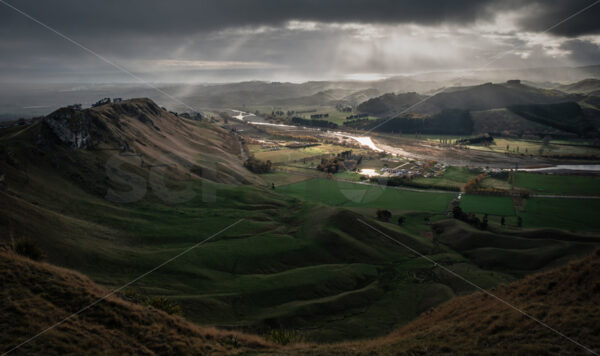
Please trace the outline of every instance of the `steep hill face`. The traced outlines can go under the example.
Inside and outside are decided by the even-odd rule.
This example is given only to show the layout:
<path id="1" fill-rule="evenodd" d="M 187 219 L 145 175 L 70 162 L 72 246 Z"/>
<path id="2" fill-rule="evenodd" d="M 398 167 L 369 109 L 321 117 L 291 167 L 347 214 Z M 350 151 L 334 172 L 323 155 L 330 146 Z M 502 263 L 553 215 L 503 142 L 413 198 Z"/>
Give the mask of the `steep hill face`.
<path id="1" fill-rule="evenodd" d="M 467 110 L 485 110 L 506 107 L 512 105 L 539 104 L 548 104 L 576 100 L 579 96 L 565 94 L 559 91 L 536 88 L 524 85 L 517 81 L 510 81 L 502 84 L 496 84 L 488 83 L 481 85 L 463 88 L 458 88 L 448 91 L 439 93 L 428 100 L 429 104 L 439 109 L 452 108 Z"/>
<path id="2" fill-rule="evenodd" d="M 41 166 L 51 164 L 56 172 L 95 192 L 106 192 L 108 186 L 102 179 L 111 168 L 126 165 L 138 175 L 148 176 L 153 168 L 160 169 L 170 178 L 184 180 L 197 178 L 218 182 L 236 184 L 257 182 L 257 177 L 244 168 L 240 153 L 240 145 L 235 136 L 228 131 L 204 121 L 196 121 L 177 116 L 161 108 L 149 99 L 134 99 L 83 110 L 66 107 L 58 110 L 30 125 L 3 130 L 0 149 L 6 159 L 0 161 L 0 169 L 10 175 L 25 168 L 9 162 L 26 162 L 31 165 Z"/>
<path id="3" fill-rule="evenodd" d="M 474 133 L 481 134 L 490 133 L 496 135 L 500 134 L 505 135 L 516 135 L 520 136 L 527 135 L 533 135 L 544 136 L 548 135 L 563 136 L 569 135 L 570 133 L 559 129 L 529 120 L 521 116 L 506 108 L 495 109 L 479 111 L 475 111 L 471 113 L 474 125 Z"/>
<path id="4" fill-rule="evenodd" d="M 423 314 L 416 320 L 385 337 L 369 341 L 313 348 L 309 353 L 318 354 L 381 354 L 385 355 L 448 354 L 504 355 L 559 354 L 589 354 L 586 350 L 486 294 L 480 293 L 454 299 Z M 490 290 L 494 295 L 529 314 L 597 353 L 600 347 L 600 277 L 597 272 L 600 267 L 600 251 L 596 251 L 593 255 L 551 271 L 530 276 L 520 281 Z"/>
<path id="5" fill-rule="evenodd" d="M 359 111 L 375 115 L 382 115 L 398 113 L 423 100 L 427 96 L 420 95 L 414 92 L 395 94 L 391 93 L 387 94 L 365 101 L 358 106 Z"/>
<path id="6" fill-rule="evenodd" d="M 433 114 L 445 109 L 458 109 L 472 111 L 486 110 L 506 107 L 512 105 L 539 104 L 548 104 L 575 100 L 582 97 L 574 94 L 567 94 L 554 90 L 536 88 L 521 84 L 520 81 L 510 81 L 499 84 L 488 83 L 474 86 L 449 88 L 431 97 L 421 104 L 410 109 L 410 113 L 427 114 Z M 359 110 L 375 114 L 404 109 L 425 98 L 415 93 L 406 93 L 397 95 L 389 94 L 374 98 L 359 105 Z"/>
<path id="7" fill-rule="evenodd" d="M 579 136 L 596 135 L 595 128 L 592 122 L 577 103 L 573 102 L 541 105 L 514 105 L 507 107 L 510 111 L 530 121 L 559 130 L 572 133 Z"/>
<path id="8" fill-rule="evenodd" d="M 245 353 L 249 351 L 272 350 L 277 348 L 258 337 L 196 326 L 179 317 L 172 316 L 153 308 L 131 303 L 113 295 L 14 351 L 13 355 L 38 354 L 137 354 L 141 355 L 190 354 L 232 354 Z M 7 352 L 32 336 L 107 295 L 110 291 L 95 284 L 83 275 L 47 264 L 32 261 L 3 249 L 0 253 L 0 282 L 2 286 L 0 295 L 3 302 L 0 323 L 3 331 L 0 336 L 0 352 Z"/>
<path id="9" fill-rule="evenodd" d="M 563 136 L 592 135 L 598 116 L 596 108 L 585 99 L 591 98 L 580 94 L 569 94 L 554 90 L 538 88 L 522 84 L 519 80 L 511 80 L 505 83 L 497 84 L 488 83 L 475 86 L 449 88 L 428 98 L 414 93 L 396 94 L 387 94 L 365 101 L 358 106 L 359 110 L 383 118 L 398 116 L 396 125 L 379 125 L 384 121 L 364 123 L 360 122 L 354 123 L 357 128 L 377 127 L 382 131 L 414 132 L 414 127 L 423 132 L 438 134 L 453 133 L 457 134 L 488 133 L 514 135 L 542 135 L 553 134 Z M 459 110 L 471 113 L 470 123 L 463 125 L 460 130 L 449 130 L 445 126 L 457 126 L 445 119 L 447 112 Z M 442 117 L 438 124 L 434 121 Z M 415 117 L 423 120 L 414 121 Z"/>
<path id="10" fill-rule="evenodd" d="M 273 345 L 256 336 L 197 326 L 153 308 L 131 303 L 113 295 L 16 350 L 14 354 L 30 354 L 42 352 L 48 354 L 79 354 L 100 352 L 106 354 L 241 354 L 355 355 L 476 354 L 480 355 L 587 354 L 585 349 L 573 343 L 487 294 L 479 292 L 468 296 L 455 298 L 428 311 L 412 322 L 386 336 L 370 340 L 333 344 L 306 344 L 284 347 Z M 95 284 L 83 275 L 44 263 L 36 262 L 14 254 L 3 247 L 0 251 L 0 281 L 3 287 L 0 292 L 3 302 L 0 324 L 5 331 L 0 336 L 0 351 L 8 351 L 36 333 L 105 296 L 109 291 Z M 600 276 L 596 273 L 600 266 L 600 250 L 590 256 L 560 268 L 527 277 L 523 280 L 491 289 L 491 293 L 590 349 L 596 351 L 600 348 Z"/>

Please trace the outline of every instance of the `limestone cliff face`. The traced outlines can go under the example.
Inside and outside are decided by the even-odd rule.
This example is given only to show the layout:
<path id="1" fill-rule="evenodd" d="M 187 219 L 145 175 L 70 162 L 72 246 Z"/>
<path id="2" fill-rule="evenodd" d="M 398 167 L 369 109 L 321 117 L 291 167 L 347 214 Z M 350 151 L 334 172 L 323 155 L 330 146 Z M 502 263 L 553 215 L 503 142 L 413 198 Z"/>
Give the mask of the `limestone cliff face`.
<path id="1" fill-rule="evenodd" d="M 232 133 L 207 122 L 200 122 L 168 112 L 148 98 L 136 98 L 84 109 L 73 107 L 65 107 L 57 110 L 35 123 L 36 129 L 32 138 L 35 145 L 49 155 L 56 167 L 74 161 L 83 162 L 77 158 L 79 152 L 63 152 L 66 146 L 73 151 L 94 151 L 95 155 L 87 155 L 99 159 L 85 169 L 94 173 L 99 167 L 96 163 L 117 155 L 124 157 L 136 157 L 141 162 L 134 164 L 143 168 L 147 166 L 170 167 L 167 173 L 176 179 L 192 177 L 212 180 L 221 183 L 236 184 L 263 183 L 259 178 L 243 166 L 240 144 Z M 96 177 L 105 177 L 105 171 L 97 172 Z"/>
<path id="2" fill-rule="evenodd" d="M 85 111 L 79 111 L 69 108 L 64 108 L 56 111 L 44 118 L 44 122 L 58 138 L 62 142 L 74 149 L 78 149 L 89 148 L 92 143 L 91 136 L 89 131 L 90 127 L 91 118 L 87 115 Z"/>

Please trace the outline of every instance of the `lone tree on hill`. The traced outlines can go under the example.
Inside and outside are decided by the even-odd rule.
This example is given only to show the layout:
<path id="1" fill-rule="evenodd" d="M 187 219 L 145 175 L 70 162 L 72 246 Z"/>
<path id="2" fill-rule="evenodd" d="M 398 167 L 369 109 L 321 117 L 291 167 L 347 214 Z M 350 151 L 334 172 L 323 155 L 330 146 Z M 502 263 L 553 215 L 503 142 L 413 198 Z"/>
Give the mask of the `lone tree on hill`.
<path id="1" fill-rule="evenodd" d="M 376 213 L 378 219 L 382 221 L 386 221 L 386 222 L 390 220 L 392 216 L 391 212 L 388 210 L 382 209 L 378 209 Z"/>
<path id="2" fill-rule="evenodd" d="M 462 219 L 464 215 L 464 214 L 460 206 L 455 206 L 453 209 L 452 214 L 453 212 L 453 217 L 456 219 Z"/>
<path id="3" fill-rule="evenodd" d="M 483 220 L 482 221 L 481 228 L 482 230 L 486 230 L 488 226 L 488 214 L 484 214 Z"/>
<path id="4" fill-rule="evenodd" d="M 501 225 L 504 226 L 505 224 L 505 218 L 503 215 L 501 218 Z"/>

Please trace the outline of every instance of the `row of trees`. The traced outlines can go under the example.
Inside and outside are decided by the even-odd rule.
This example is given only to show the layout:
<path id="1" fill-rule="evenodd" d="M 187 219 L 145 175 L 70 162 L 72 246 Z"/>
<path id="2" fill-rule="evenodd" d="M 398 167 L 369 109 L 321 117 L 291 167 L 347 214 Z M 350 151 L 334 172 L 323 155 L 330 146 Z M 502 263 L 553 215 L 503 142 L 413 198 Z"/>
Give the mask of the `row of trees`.
<path id="1" fill-rule="evenodd" d="M 331 128 L 334 129 L 338 127 L 338 125 L 332 122 L 325 120 L 311 119 L 307 119 L 299 117 L 293 117 L 291 122 L 295 125 L 299 125 L 315 127 Z"/>
<path id="2" fill-rule="evenodd" d="M 465 213 L 459 206 L 453 207 L 453 216 L 454 218 L 465 222 L 481 230 L 486 230 L 488 227 L 489 218 L 488 214 L 484 214 L 483 218 L 479 219 L 474 213 Z M 378 209 L 376 212 L 377 219 L 385 222 L 389 222 L 392 217 L 391 211 L 384 209 Z M 406 220 L 406 216 L 400 216 L 398 219 L 398 225 L 403 225 Z M 523 222 L 522 217 L 518 216 L 517 219 L 517 226 L 522 227 Z M 505 216 L 501 216 L 500 224 L 505 227 L 506 221 Z M 430 224 L 430 217 L 426 216 L 424 220 L 426 224 Z"/>
<path id="3" fill-rule="evenodd" d="M 271 172 L 272 168 L 272 163 L 270 160 L 264 161 L 259 160 L 253 157 L 249 157 L 244 164 L 244 165 L 247 169 L 253 172 L 258 174 L 267 173 Z"/>
<path id="4" fill-rule="evenodd" d="M 323 158 L 317 168 L 319 170 L 328 173 L 335 173 L 347 170 L 354 170 L 361 162 L 364 156 L 360 155 L 353 155 L 351 150 L 347 150 L 349 151 L 344 151 L 338 154 L 333 158 Z"/>
<path id="5" fill-rule="evenodd" d="M 452 213 L 454 218 L 465 222 L 479 229 L 484 230 L 488 229 L 488 214 L 484 214 L 483 218 L 479 219 L 474 213 L 465 213 L 459 206 L 455 206 Z M 522 227 L 523 222 L 521 216 L 517 216 L 517 226 Z M 501 216 L 500 225 L 505 226 L 506 224 L 506 220 L 504 216 Z"/>

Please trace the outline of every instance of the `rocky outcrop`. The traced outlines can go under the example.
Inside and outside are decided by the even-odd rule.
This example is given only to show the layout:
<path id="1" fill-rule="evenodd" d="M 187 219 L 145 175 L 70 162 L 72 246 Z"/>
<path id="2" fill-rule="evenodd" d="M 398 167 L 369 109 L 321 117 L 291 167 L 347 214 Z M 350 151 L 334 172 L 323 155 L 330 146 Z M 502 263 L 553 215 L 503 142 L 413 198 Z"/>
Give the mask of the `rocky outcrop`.
<path id="1" fill-rule="evenodd" d="M 89 130 L 90 128 L 91 118 L 87 115 L 85 111 L 77 111 L 70 108 L 62 108 L 45 117 L 44 122 L 52 131 L 57 136 L 60 141 L 74 149 L 80 149 L 92 147 L 92 140 Z"/>

